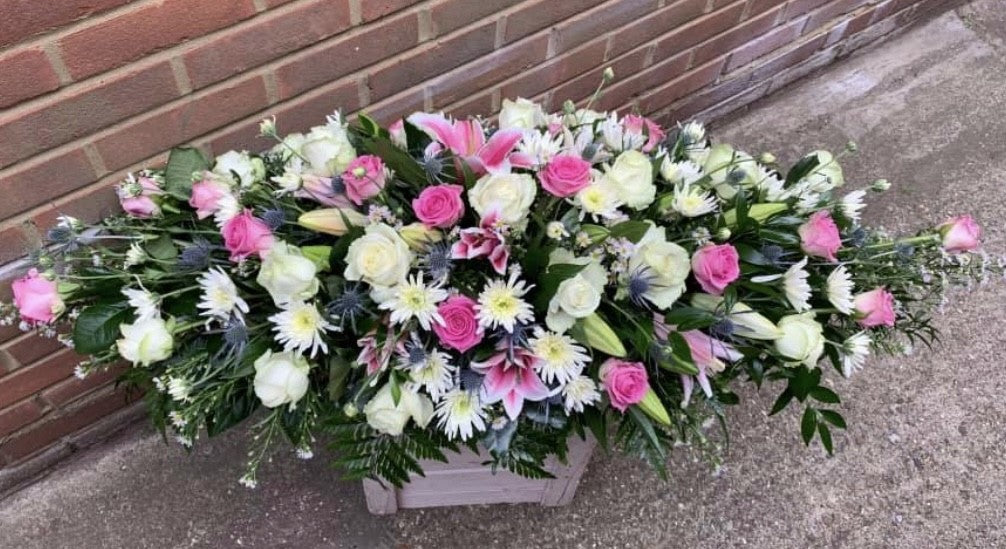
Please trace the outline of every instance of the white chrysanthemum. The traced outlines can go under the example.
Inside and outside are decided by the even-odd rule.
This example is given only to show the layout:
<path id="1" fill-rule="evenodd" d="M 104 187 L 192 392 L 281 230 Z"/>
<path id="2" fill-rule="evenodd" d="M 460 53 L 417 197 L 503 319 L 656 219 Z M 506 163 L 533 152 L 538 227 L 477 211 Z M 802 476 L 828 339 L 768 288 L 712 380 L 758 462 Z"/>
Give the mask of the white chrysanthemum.
<path id="1" fill-rule="evenodd" d="M 478 297 L 477 316 L 479 324 L 485 328 L 494 329 L 501 326 L 508 332 L 512 333 L 516 323 L 534 321 L 534 315 L 531 305 L 522 298 L 532 288 L 523 281 L 518 280 L 519 272 L 513 271 L 507 281 L 498 279 L 488 282 Z"/>
<path id="2" fill-rule="evenodd" d="M 483 432 L 486 427 L 485 423 L 486 413 L 479 397 L 475 392 L 466 391 L 460 388 L 455 388 L 444 395 L 436 407 L 436 415 L 438 419 L 438 427 L 451 439 L 459 437 L 463 440 L 473 437 L 473 432 Z"/>
<path id="3" fill-rule="evenodd" d="M 137 243 L 135 242 L 130 245 L 130 248 L 126 251 L 124 265 L 126 268 L 142 264 L 147 260 L 147 252 Z"/>
<path id="4" fill-rule="evenodd" d="M 426 286 L 423 281 L 423 274 L 419 272 L 419 276 L 413 275 L 408 280 L 388 289 L 388 298 L 380 302 L 379 309 L 391 311 L 390 319 L 393 324 L 402 324 L 415 316 L 424 330 L 430 330 L 433 322 L 443 324 L 444 320 L 437 310 L 437 304 L 448 296 L 448 291 L 442 288 L 443 280 L 436 282 L 431 286 Z"/>
<path id="5" fill-rule="evenodd" d="M 536 328 L 533 336 L 529 341 L 529 348 L 537 359 L 535 366 L 543 380 L 547 383 L 555 383 L 564 384 L 580 374 L 586 364 L 591 360 L 585 349 L 568 336 Z"/>
<path id="6" fill-rule="evenodd" d="M 144 289 L 140 289 L 124 288 L 121 292 L 128 300 L 129 305 L 135 309 L 136 313 L 136 322 L 160 317 L 159 300 L 156 296 Z"/>
<path id="7" fill-rule="evenodd" d="M 690 121 L 680 128 L 680 133 L 686 144 L 699 144 L 704 141 L 706 133 L 703 125 L 696 121 Z"/>
<path id="8" fill-rule="evenodd" d="M 167 392 L 175 401 L 184 402 L 190 400 L 192 385 L 190 381 L 184 378 L 174 377 L 169 377 L 167 384 Z"/>
<path id="9" fill-rule="evenodd" d="M 847 378 L 851 376 L 853 372 L 861 369 L 864 365 L 870 353 L 871 339 L 865 332 L 861 332 L 849 337 L 843 344 L 839 352 L 842 365 L 843 375 Z"/>
<path id="10" fill-rule="evenodd" d="M 801 261 L 791 266 L 783 276 L 783 287 L 786 298 L 796 312 L 803 312 L 810 309 L 809 300 L 812 294 L 810 285 L 807 280 L 810 274 L 803 268 L 807 265 L 808 258 L 804 257 Z"/>
<path id="11" fill-rule="evenodd" d="M 618 197 L 618 192 L 608 179 L 599 172 L 595 172 L 589 185 L 577 193 L 571 202 L 581 210 L 581 220 L 584 214 L 588 214 L 596 221 L 600 218 L 611 218 L 617 215 L 621 202 Z"/>
<path id="12" fill-rule="evenodd" d="M 562 395 L 564 398 L 564 408 L 567 414 L 574 411 L 579 413 L 583 412 L 585 406 L 592 405 L 600 401 L 601 397 L 596 384 L 590 377 L 581 375 L 569 381 L 562 389 Z"/>
<path id="13" fill-rule="evenodd" d="M 198 282 L 202 290 L 201 300 L 197 305 L 198 309 L 203 309 L 202 316 L 206 316 L 223 319 L 229 318 L 233 315 L 241 316 L 249 311 L 249 306 L 239 295 L 236 286 L 229 276 L 219 267 L 214 267 L 198 277 Z"/>
<path id="14" fill-rule="evenodd" d="M 859 221 L 862 209 L 865 207 L 864 199 L 866 192 L 865 190 L 856 190 L 845 195 L 841 200 L 839 206 L 844 216 L 849 219 L 855 221 Z"/>
<path id="15" fill-rule="evenodd" d="M 553 240 L 559 240 L 570 235 L 564 224 L 560 221 L 552 221 L 547 224 L 546 229 L 546 235 Z"/>
<path id="16" fill-rule="evenodd" d="M 438 401 L 454 384 L 453 375 L 458 368 L 450 362 L 450 356 L 445 352 L 435 349 L 426 353 L 425 359 L 417 365 L 412 365 L 410 375 L 412 381 L 422 386 L 430 395 L 434 401 Z"/>
<path id="17" fill-rule="evenodd" d="M 285 351 L 296 351 L 304 353 L 310 350 L 310 357 L 314 357 L 319 349 L 327 354 L 328 348 L 323 339 L 324 332 L 337 329 L 322 317 L 314 303 L 298 302 L 291 302 L 280 312 L 269 317 L 270 321 L 275 325 L 273 329 L 277 333 L 276 340 L 283 345 Z"/>
<path id="18" fill-rule="evenodd" d="M 667 181 L 675 185 L 681 184 L 685 185 L 689 185 L 703 177 L 702 167 L 689 160 L 678 162 L 671 162 L 670 155 L 665 149 L 660 149 L 657 154 L 663 156 L 660 169 L 661 176 Z"/>
<path id="19" fill-rule="evenodd" d="M 826 294 L 829 301 L 834 307 L 844 314 L 848 315 L 853 313 L 854 307 L 853 297 L 854 285 L 850 274 L 844 265 L 840 265 L 827 277 L 826 286 Z"/>
<path id="20" fill-rule="evenodd" d="M 545 132 L 533 131 L 526 131 L 523 138 L 517 146 L 517 150 L 530 158 L 538 166 L 542 166 L 546 164 L 554 157 L 558 154 L 562 147 L 563 137 L 561 134 L 552 136 Z"/>
<path id="21" fill-rule="evenodd" d="M 640 148 L 647 142 L 647 137 L 641 133 L 631 132 L 626 132 L 623 123 L 619 121 L 617 114 L 611 113 L 599 126 L 602 139 L 607 148 L 614 151 L 621 151 Z"/>
<path id="22" fill-rule="evenodd" d="M 686 185 L 678 185 L 675 190 L 674 197 L 672 203 L 672 208 L 684 217 L 696 217 L 710 213 L 717 209 L 717 201 L 714 195 L 697 187 Z"/>
<path id="23" fill-rule="evenodd" d="M 216 205 L 217 209 L 214 215 L 214 220 L 218 227 L 222 227 L 225 223 L 238 215 L 241 211 L 241 206 L 236 196 L 231 193 L 224 193 L 218 200 Z"/>
<path id="24" fill-rule="evenodd" d="M 294 170 L 286 169 L 282 175 L 272 177 L 271 181 L 276 184 L 277 188 L 273 193 L 276 197 L 281 197 L 287 194 L 300 190 L 303 185 L 303 180 L 301 174 Z"/>
<path id="25" fill-rule="evenodd" d="M 783 179 L 775 172 L 770 171 L 764 167 L 759 165 L 757 168 L 757 179 L 756 188 L 766 202 L 777 202 L 786 200 L 788 197 Z"/>

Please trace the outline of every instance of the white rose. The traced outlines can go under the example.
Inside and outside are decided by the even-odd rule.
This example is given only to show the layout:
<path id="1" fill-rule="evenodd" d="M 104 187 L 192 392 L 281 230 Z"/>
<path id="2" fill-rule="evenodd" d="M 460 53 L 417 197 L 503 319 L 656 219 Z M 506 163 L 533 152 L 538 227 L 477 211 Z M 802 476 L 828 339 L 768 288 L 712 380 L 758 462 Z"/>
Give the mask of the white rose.
<path id="1" fill-rule="evenodd" d="M 558 248 L 551 254 L 549 264 L 569 264 L 584 265 L 583 269 L 577 274 L 561 282 L 549 303 L 546 318 L 546 324 L 550 330 L 560 333 L 567 331 L 579 318 L 584 318 L 592 314 L 599 306 L 606 281 L 606 274 L 602 266 L 588 258 L 575 258 L 571 252 Z"/>
<path id="2" fill-rule="evenodd" d="M 278 352 L 267 351 L 254 361 L 255 375 L 253 382 L 254 392 L 265 407 L 274 408 L 288 403 L 293 404 L 300 400 L 307 392 L 309 385 L 308 375 L 310 366 L 306 359 L 301 355 L 291 352 Z"/>
<path id="3" fill-rule="evenodd" d="M 499 129 L 516 129 L 529 130 L 545 124 L 545 115 L 541 105 L 523 98 L 518 98 L 515 102 L 508 99 L 502 100 L 502 107 L 499 114 Z"/>
<path id="4" fill-rule="evenodd" d="M 844 183 L 844 176 L 840 165 L 830 152 L 822 150 L 811 152 L 808 156 L 813 155 L 817 157 L 818 165 L 811 174 L 806 177 L 810 190 L 817 193 L 824 193 L 836 187 L 841 187 Z"/>
<path id="5" fill-rule="evenodd" d="M 574 127 L 582 125 L 591 125 L 595 122 L 603 119 L 607 117 L 607 113 L 586 109 L 577 109 L 574 113 L 564 115 L 563 120 L 563 124 L 569 127 Z"/>
<path id="6" fill-rule="evenodd" d="M 316 294 L 319 288 L 319 283 L 316 277 L 317 271 L 317 265 L 310 259 L 304 256 L 300 249 L 277 239 L 264 255 L 256 280 L 259 284 L 267 290 L 277 305 L 281 305 L 296 301 L 306 300 Z"/>
<path id="7" fill-rule="evenodd" d="M 482 218 L 494 210 L 499 216 L 499 220 L 510 225 L 516 225 L 524 221 L 536 196 L 537 186 L 533 178 L 527 174 L 505 173 L 507 174 L 488 174 L 479 179 L 476 183 L 468 192 L 469 202 Z"/>
<path id="8" fill-rule="evenodd" d="M 369 402 L 365 405 L 363 410 L 369 425 L 377 431 L 394 436 L 401 435 L 406 424 L 411 418 L 419 428 L 426 428 L 433 416 L 434 409 L 431 401 L 427 396 L 419 394 L 405 387 L 401 388 L 400 397 L 397 405 L 395 405 L 390 382 L 381 388 Z"/>
<path id="9" fill-rule="evenodd" d="M 120 325 L 119 329 L 123 337 L 117 341 L 117 348 L 120 355 L 134 364 L 145 366 L 169 358 L 173 349 L 173 337 L 166 322 L 160 318 L 147 318 L 133 323 Z"/>
<path id="10" fill-rule="evenodd" d="M 749 155 L 741 151 L 735 151 L 731 146 L 724 144 L 717 144 L 709 149 L 709 153 L 704 162 L 703 171 L 710 179 L 719 196 L 726 200 L 732 199 L 736 194 L 738 186 L 751 187 L 760 181 L 758 163 Z M 731 173 L 737 171 L 740 175 L 736 180 L 728 181 Z"/>
<path id="11" fill-rule="evenodd" d="M 344 275 L 347 280 L 362 280 L 374 286 L 390 287 L 397 284 L 406 278 L 413 256 L 406 241 L 391 227 L 385 224 L 372 224 L 367 227 L 364 235 L 353 241 L 348 250 L 346 259 L 347 265 Z"/>
<path id="12" fill-rule="evenodd" d="M 621 202 L 631 208 L 639 210 L 648 206 L 654 201 L 656 194 L 656 187 L 653 181 L 653 169 L 649 157 L 635 150 L 628 150 L 621 153 L 607 170 L 606 175 L 611 180 Z"/>
<path id="13" fill-rule="evenodd" d="M 261 159 L 251 157 L 245 152 L 228 151 L 216 158 L 212 172 L 229 180 L 234 180 L 236 173 L 236 182 L 242 187 L 246 188 L 265 176 L 265 168 Z"/>
<path id="14" fill-rule="evenodd" d="M 652 226 L 637 244 L 636 252 L 630 257 L 627 276 L 635 274 L 643 276 L 649 281 L 649 287 L 641 295 L 659 309 L 668 309 L 684 292 L 686 280 L 690 272 L 690 256 L 684 248 L 666 240 L 665 228 Z"/>
<path id="15" fill-rule="evenodd" d="M 783 335 L 774 342 L 777 351 L 784 356 L 802 363 L 811 368 L 816 366 L 824 349 L 823 327 L 813 319 L 813 313 L 805 313 L 801 314 L 785 316 L 776 324 Z"/>
<path id="16" fill-rule="evenodd" d="M 330 125 L 314 127 L 305 137 L 300 147 L 300 154 L 308 161 L 310 174 L 326 177 L 331 177 L 342 173 L 356 157 L 356 152 L 349 140 L 345 128 L 339 124 L 328 124 Z"/>

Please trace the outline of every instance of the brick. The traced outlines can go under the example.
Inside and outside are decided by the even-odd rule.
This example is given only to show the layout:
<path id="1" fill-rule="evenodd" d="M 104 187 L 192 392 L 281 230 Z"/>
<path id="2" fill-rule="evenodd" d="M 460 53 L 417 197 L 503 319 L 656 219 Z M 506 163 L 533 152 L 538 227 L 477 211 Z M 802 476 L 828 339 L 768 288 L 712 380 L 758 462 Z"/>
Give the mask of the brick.
<path id="1" fill-rule="evenodd" d="M 74 195 L 62 198 L 51 208 L 36 213 L 32 220 L 40 231 L 44 231 L 56 224 L 58 215 L 70 215 L 78 218 L 86 222 L 94 222 L 111 214 L 121 212 L 119 203 L 114 191 L 113 183 L 118 182 L 124 174 L 98 181 Z"/>
<path id="2" fill-rule="evenodd" d="M 391 14 L 415 4 L 421 0 L 360 0 L 361 6 L 361 16 L 362 22 L 366 23 Z"/>
<path id="3" fill-rule="evenodd" d="M 645 114 L 652 113 L 697 90 L 714 82 L 722 69 L 725 59 L 719 58 L 695 69 L 686 74 L 679 77 L 643 96 L 638 103 L 639 111 Z"/>
<path id="4" fill-rule="evenodd" d="M 68 70 L 74 79 L 80 79 L 112 69 L 160 50 L 232 25 L 256 14 L 253 0 L 229 0 L 225 2 L 207 2 L 203 0 L 171 0 L 140 5 L 113 18 L 96 22 L 68 35 L 57 42 Z"/>
<path id="5" fill-rule="evenodd" d="M 606 38 L 602 37 L 574 50 L 563 54 L 527 71 L 522 75 L 504 84 L 501 88 L 501 94 L 503 98 L 532 97 L 584 73 L 593 69 L 600 69 L 603 64 L 606 47 Z"/>
<path id="6" fill-rule="evenodd" d="M 850 13 L 862 6 L 875 0 L 835 0 L 813 12 L 810 17 L 807 28 L 817 28 L 840 16 Z"/>
<path id="7" fill-rule="evenodd" d="M 371 99 L 380 99 L 395 94 L 400 90 L 408 88 L 424 80 L 438 76 L 452 69 L 493 51 L 495 22 L 488 22 L 457 35 L 415 49 L 406 56 L 397 57 L 388 64 L 370 73 L 369 83 Z"/>
<path id="8" fill-rule="evenodd" d="M 775 8 L 784 2 L 780 0 L 750 0 L 747 9 L 746 18 L 752 18 L 772 8 Z"/>
<path id="9" fill-rule="evenodd" d="M 705 62 L 757 38 L 771 30 L 775 25 L 780 8 L 759 15 L 704 43 L 696 49 L 693 59 L 693 63 L 700 64 Z"/>
<path id="10" fill-rule="evenodd" d="M 265 0 L 265 5 L 267 9 L 272 9 L 296 0 Z"/>
<path id="11" fill-rule="evenodd" d="M 27 399 L 0 411 L 0 439 L 1 439 L 23 427 L 40 419 L 43 414 L 42 408 L 33 400 Z"/>
<path id="12" fill-rule="evenodd" d="M 37 0 L 4 0 L 3 5 L 3 17 L 0 17 L 0 47 L 20 42 L 32 36 L 70 23 L 77 20 L 126 4 L 132 0 L 61 0 L 54 2 L 41 2 Z"/>
<path id="13" fill-rule="evenodd" d="M 306 131 L 311 127 L 323 124 L 326 116 L 331 114 L 339 108 L 345 113 L 353 112 L 360 108 L 359 101 L 358 84 L 355 79 L 330 83 L 315 90 L 310 93 L 299 96 L 292 100 L 272 106 L 263 116 L 275 116 L 278 127 L 283 134 Z M 212 140 L 212 149 L 217 152 L 232 149 L 261 149 L 272 145 L 266 140 L 254 137 L 258 132 L 259 117 L 236 125 Z"/>
<path id="14" fill-rule="evenodd" d="M 0 325 L 0 343 L 6 342 L 11 340 L 18 336 L 22 333 L 16 324 L 9 325 Z M 10 280 L 7 280 L 2 283 L 4 290 L 3 294 L 6 294 L 9 289 Z M 4 371 L 2 365 L 5 361 L 3 355 L 4 351 L 0 351 L 0 372 Z M 5 295 L 2 299 L 9 300 Z M 9 360 L 13 361 L 13 357 Z"/>
<path id="15" fill-rule="evenodd" d="M 59 440 L 124 407 L 130 402 L 124 394 L 107 389 L 99 392 L 84 400 L 62 414 L 54 416 L 21 432 L 0 444 L 0 452 L 12 463 L 20 460 L 50 446 Z"/>
<path id="16" fill-rule="evenodd" d="M 707 0 L 681 0 L 654 12 L 642 18 L 612 34 L 609 55 L 614 57 L 700 17 L 704 12 Z"/>
<path id="17" fill-rule="evenodd" d="M 558 46 L 557 51 L 566 51 L 584 43 L 599 35 L 619 28 L 657 9 L 657 2 L 653 0 L 619 0 L 603 4 L 597 8 L 577 15 L 557 25 Z"/>
<path id="18" fill-rule="evenodd" d="M 41 48 L 31 48 L 13 51 L 0 57 L 0 108 L 6 108 L 27 99 L 35 97 L 54 90 L 60 86 L 59 79 Z"/>
<path id="19" fill-rule="evenodd" d="M 117 170 L 193 139 L 263 109 L 269 104 L 265 83 L 261 75 L 252 75 L 236 81 L 231 81 L 204 94 L 200 94 L 162 112 L 146 116 L 95 142 L 98 151 L 108 169 Z"/>
<path id="20" fill-rule="evenodd" d="M 788 68 L 796 65 L 808 58 L 824 45 L 827 36 L 822 34 L 813 38 L 762 63 L 755 68 L 752 74 L 752 78 L 757 81 L 766 80 Z"/>
<path id="21" fill-rule="evenodd" d="M 24 256 L 34 247 L 30 245 L 31 240 L 26 233 L 26 229 L 20 223 L 19 224 L 0 230 L 0 264 L 4 264 Z M 18 333 L 17 327 L 0 327 L 0 342 L 8 340 Z M 8 285 L 5 282 L 4 287 Z"/>
<path id="22" fill-rule="evenodd" d="M 280 99 L 287 99 L 347 75 L 362 68 L 407 50 L 418 43 L 418 17 L 413 13 L 406 13 L 366 28 L 360 32 L 338 37 L 326 43 L 295 56 L 275 69 Z"/>
<path id="23" fill-rule="evenodd" d="M 588 97 L 593 94 L 601 80 L 602 66 L 587 72 L 580 76 L 555 87 L 551 94 L 551 106 L 557 109 L 567 99 L 577 102 Z M 617 79 L 640 73 L 646 68 L 648 53 L 644 47 L 605 64 L 614 70 Z"/>
<path id="24" fill-rule="evenodd" d="M 350 27 L 349 9 L 347 0 L 319 0 L 300 5 L 280 13 L 268 13 L 241 27 L 227 30 L 212 41 L 201 45 L 185 53 L 183 57 L 189 78 L 195 90 L 258 66 L 331 37 Z"/>
<path id="25" fill-rule="evenodd" d="M 825 5 L 835 0 L 794 0 L 786 7 L 785 16 L 788 19 L 793 19 L 805 14 L 818 7 Z"/>
<path id="26" fill-rule="evenodd" d="M 0 193 L 5 199 L 0 202 L 0 218 L 6 218 L 51 201 L 71 190 L 95 181 L 97 177 L 84 152 L 80 148 L 52 157 L 45 157 L 17 166 L 11 171 L 0 178 Z"/>
<path id="27" fill-rule="evenodd" d="M 748 42 L 732 52 L 725 71 L 730 72 L 788 44 L 793 43 L 800 35 L 807 21 L 806 18 L 801 18 L 769 31 Z"/>
<path id="28" fill-rule="evenodd" d="M 0 378 L 0 410 L 14 403 L 72 376 L 75 367 L 83 358 L 68 349 L 28 366 L 24 366 Z"/>
<path id="29" fill-rule="evenodd" d="M 399 93 L 394 96 L 370 106 L 362 111 L 365 112 L 380 123 L 387 125 L 414 112 L 419 111 L 424 109 L 425 94 L 423 88 L 415 88 Z"/>
<path id="30" fill-rule="evenodd" d="M 573 15 L 587 10 L 597 5 L 599 0 L 538 0 L 528 2 L 515 12 L 507 15 L 504 39 L 505 43 L 509 43 L 535 32 L 548 27 Z"/>
<path id="31" fill-rule="evenodd" d="M 493 94 L 489 91 L 466 99 L 454 105 L 447 109 L 448 114 L 456 118 L 475 116 L 489 117 L 494 112 L 493 103 Z"/>
<path id="32" fill-rule="evenodd" d="M 172 69 L 166 61 L 135 69 L 108 79 L 102 79 L 83 87 L 66 89 L 64 93 L 57 94 L 43 104 L 26 111 L 12 110 L 0 114 L 0 167 L 5 167 L 14 162 L 89 134 L 104 127 L 167 102 L 179 95 Z"/>
<path id="33" fill-rule="evenodd" d="M 522 41 L 488 55 L 455 70 L 450 74 L 435 81 L 430 87 L 433 97 L 433 105 L 435 109 L 463 100 L 510 76 L 518 74 L 545 60 L 549 38 L 543 35 Z M 488 115 L 488 111 L 481 113 Z"/>
<path id="34" fill-rule="evenodd" d="M 659 59 L 671 57 L 736 26 L 743 12 L 744 7 L 743 3 L 735 3 L 723 9 L 709 13 L 689 23 L 662 37 L 655 42 L 653 53 L 654 59 Z"/>
<path id="35" fill-rule="evenodd" d="M 519 4 L 521 0 L 483 0 L 479 1 L 465 0 L 440 0 L 430 7 L 431 15 L 435 30 L 437 35 L 443 35 L 474 22 L 493 15 L 509 7 Z"/>
<path id="36" fill-rule="evenodd" d="M 673 57 L 664 60 L 652 66 L 641 72 L 627 74 L 628 78 L 621 80 L 616 80 L 615 84 L 605 88 L 604 92 L 597 104 L 597 108 L 604 110 L 614 109 L 630 102 L 631 98 L 646 92 L 668 81 L 670 77 L 684 73 L 688 67 L 690 56 L 688 52 L 684 52 Z"/>
<path id="37" fill-rule="evenodd" d="M 112 385 L 128 366 L 124 365 L 119 365 L 100 371 L 93 372 L 83 379 L 71 377 L 43 390 L 41 394 L 44 400 L 54 407 L 62 407 L 75 400 L 105 386 Z"/>

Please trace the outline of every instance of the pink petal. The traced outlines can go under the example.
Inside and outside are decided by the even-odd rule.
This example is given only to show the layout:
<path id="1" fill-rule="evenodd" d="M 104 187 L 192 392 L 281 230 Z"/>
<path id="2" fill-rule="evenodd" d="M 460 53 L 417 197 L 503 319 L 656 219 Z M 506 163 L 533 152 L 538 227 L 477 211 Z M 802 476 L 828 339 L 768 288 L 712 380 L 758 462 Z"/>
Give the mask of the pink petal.
<path id="1" fill-rule="evenodd" d="M 699 374 L 696 376 L 700 386 L 707 397 L 711 398 L 713 394 L 709 380 L 705 373 L 704 368 L 699 368 Z"/>
<path id="2" fill-rule="evenodd" d="M 483 387 L 485 394 L 487 403 L 496 402 L 509 393 L 513 392 L 518 382 L 517 369 L 505 369 L 500 366 L 496 366 L 488 371 L 483 381 Z"/>
<path id="3" fill-rule="evenodd" d="M 516 391 L 511 391 L 505 395 L 503 399 L 503 404 L 507 414 L 511 420 L 516 420 L 522 409 L 524 401 L 524 398 Z"/>
<path id="4" fill-rule="evenodd" d="M 681 375 L 681 379 L 683 387 L 683 391 L 684 397 L 681 404 L 682 408 L 687 407 L 690 401 L 694 386 L 694 381 L 691 376 Z"/>
<path id="5" fill-rule="evenodd" d="M 455 134 L 461 138 L 463 146 L 454 152 L 466 157 L 473 155 L 485 145 L 485 137 L 483 129 L 478 120 L 474 119 L 455 122 Z"/>
<path id="6" fill-rule="evenodd" d="M 533 168 L 535 165 L 534 159 L 528 154 L 520 152 L 515 152 L 509 156 L 510 163 L 514 167 L 528 169 Z"/>
<path id="7" fill-rule="evenodd" d="M 509 129 L 496 132 L 482 148 L 478 151 L 477 156 L 485 167 L 487 171 L 494 172 L 500 170 L 507 162 L 510 153 L 523 136 L 523 131 L 519 129 Z"/>
<path id="8" fill-rule="evenodd" d="M 508 261 L 509 253 L 508 247 L 502 244 L 497 244 L 489 255 L 490 261 L 494 269 L 498 274 L 503 275 L 506 271 Z"/>
<path id="9" fill-rule="evenodd" d="M 522 369 L 519 382 L 515 389 L 515 391 L 520 393 L 524 399 L 535 401 L 543 400 L 549 396 L 549 390 L 533 371 L 526 369 Z"/>
<path id="10" fill-rule="evenodd" d="M 442 115 L 438 114 L 422 113 L 417 112 L 409 116 L 407 120 L 412 124 L 453 151 L 458 152 L 464 144 L 463 141 L 464 137 L 458 134 L 454 125 Z"/>

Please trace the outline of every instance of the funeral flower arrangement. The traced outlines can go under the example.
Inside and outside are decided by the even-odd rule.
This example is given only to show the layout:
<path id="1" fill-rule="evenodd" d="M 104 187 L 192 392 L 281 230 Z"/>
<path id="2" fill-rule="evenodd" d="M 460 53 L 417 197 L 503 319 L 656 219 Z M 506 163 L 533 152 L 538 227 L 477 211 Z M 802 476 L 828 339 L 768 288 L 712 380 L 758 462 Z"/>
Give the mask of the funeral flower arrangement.
<path id="1" fill-rule="evenodd" d="M 49 244 L 32 254 L 36 266 L 15 282 L 6 320 L 60 338 L 87 358 L 78 375 L 126 361 L 124 381 L 143 390 L 155 424 L 188 446 L 253 417 L 253 445 L 242 482 L 251 486 L 271 444 L 285 437 L 300 457 L 310 457 L 316 444 L 331 444 L 338 464 L 352 477 L 380 477 L 398 485 L 420 471 L 419 459 L 443 459 L 462 445 L 482 448 L 488 464 L 529 476 L 547 476 L 545 458 L 565 455 L 568 436 L 589 436 L 643 457 L 663 474 L 666 452 L 677 443 L 712 444 L 705 427 L 739 399 L 731 389 L 737 379 L 781 390 L 772 413 L 799 402 L 803 441 L 817 437 L 830 453 L 833 428 L 845 428 L 837 394 L 823 381 L 827 363 L 843 377 L 860 370 L 869 355 L 937 339 L 929 318 L 949 286 L 981 280 L 1003 267 L 978 251 L 980 228 L 966 215 L 901 240 L 858 223 L 866 190 L 844 192 L 840 155 L 816 150 L 784 170 L 769 153 L 755 157 L 708 138 L 698 122 L 666 130 L 645 117 L 565 107 L 553 115 L 528 100 L 504 101 L 496 123 L 418 112 L 385 128 L 362 114 L 350 125 L 338 113 L 306 133 L 279 136 L 274 119 L 262 122 L 261 132 L 277 144 L 263 154 L 229 151 L 211 160 L 195 149 L 174 149 L 165 168 L 137 172 L 117 187 L 124 213 L 89 227 L 67 216 L 48 232 Z"/>

